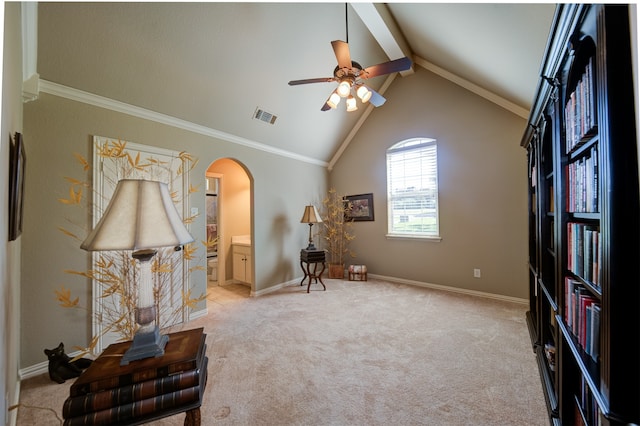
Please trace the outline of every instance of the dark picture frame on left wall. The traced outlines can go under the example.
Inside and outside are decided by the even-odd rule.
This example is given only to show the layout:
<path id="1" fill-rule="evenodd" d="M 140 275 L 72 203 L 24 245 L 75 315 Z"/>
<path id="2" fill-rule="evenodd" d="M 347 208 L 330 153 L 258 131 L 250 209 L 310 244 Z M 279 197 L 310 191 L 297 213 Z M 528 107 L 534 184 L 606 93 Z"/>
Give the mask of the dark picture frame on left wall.
<path id="1" fill-rule="evenodd" d="M 9 210 L 8 214 L 9 222 L 9 230 L 8 237 L 9 241 L 15 240 L 22 232 L 23 217 L 25 172 L 26 158 L 23 138 L 21 133 L 16 132 L 10 143 L 9 176 Z"/>

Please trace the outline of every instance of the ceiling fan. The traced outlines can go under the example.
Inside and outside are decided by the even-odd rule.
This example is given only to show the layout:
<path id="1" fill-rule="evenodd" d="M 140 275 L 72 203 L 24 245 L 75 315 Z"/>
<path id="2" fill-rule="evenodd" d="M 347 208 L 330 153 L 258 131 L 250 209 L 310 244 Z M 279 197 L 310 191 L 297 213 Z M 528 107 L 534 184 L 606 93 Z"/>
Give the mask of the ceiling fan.
<path id="1" fill-rule="evenodd" d="M 341 98 L 346 98 L 347 111 L 357 111 L 356 100 L 352 91 L 364 102 L 368 101 L 376 107 L 383 105 L 386 99 L 374 90 L 364 84 L 363 80 L 382 75 L 403 71 L 410 69 L 412 62 L 408 57 L 401 58 L 365 68 L 351 59 L 348 43 L 348 15 L 347 18 L 347 41 L 335 40 L 331 42 L 338 64 L 333 71 L 333 77 L 293 80 L 288 82 L 290 86 L 314 83 L 331 82 L 339 82 L 338 86 L 331 94 L 320 110 L 325 111 L 336 108 Z M 345 6 L 345 15 L 348 13 Z"/>

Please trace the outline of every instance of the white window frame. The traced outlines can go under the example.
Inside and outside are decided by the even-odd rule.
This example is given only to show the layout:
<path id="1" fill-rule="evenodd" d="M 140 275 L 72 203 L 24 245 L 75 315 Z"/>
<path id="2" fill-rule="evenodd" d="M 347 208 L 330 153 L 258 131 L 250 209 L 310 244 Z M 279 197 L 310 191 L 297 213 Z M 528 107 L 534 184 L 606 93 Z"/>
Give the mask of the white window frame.
<path id="1" fill-rule="evenodd" d="M 421 239 L 431 241 L 440 241 L 439 221 L 437 143 L 436 139 L 422 137 L 404 140 L 393 145 L 386 152 L 387 180 L 388 238 Z M 409 205 L 406 215 L 401 215 L 411 221 L 411 217 L 435 217 L 435 224 L 424 230 L 402 229 L 401 221 L 398 221 L 398 209 L 393 207 L 401 200 L 404 206 Z M 411 200 L 419 205 L 410 206 Z M 428 226 L 423 223 L 416 223 L 416 225 Z M 416 196 L 420 196 L 420 201 L 416 200 Z M 406 168 L 413 166 L 414 170 Z"/>

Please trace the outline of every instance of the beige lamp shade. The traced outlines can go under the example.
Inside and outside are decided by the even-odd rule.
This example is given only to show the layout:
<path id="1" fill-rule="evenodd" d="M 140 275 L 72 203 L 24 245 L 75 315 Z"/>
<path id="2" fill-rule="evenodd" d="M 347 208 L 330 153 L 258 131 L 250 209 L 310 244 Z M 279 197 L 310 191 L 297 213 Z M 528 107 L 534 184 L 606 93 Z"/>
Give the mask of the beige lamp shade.
<path id="1" fill-rule="evenodd" d="M 315 247 L 313 243 L 312 228 L 313 224 L 322 222 L 320 215 L 314 205 L 309 205 L 305 207 L 303 215 L 300 222 L 309 224 L 309 244 L 306 250 L 315 250 Z"/>
<path id="2" fill-rule="evenodd" d="M 112 198 L 106 210 L 97 225 L 81 245 L 82 249 L 90 251 L 119 250 L 139 250 L 182 245 L 193 241 L 193 237 L 189 233 L 178 214 L 169 192 L 167 184 L 162 182 L 145 180 L 124 179 L 119 181 Z"/>
<path id="3" fill-rule="evenodd" d="M 300 222 L 303 223 L 319 223 L 323 222 L 315 206 L 311 205 L 307 205 L 309 206 L 306 206 L 302 218 Z"/>

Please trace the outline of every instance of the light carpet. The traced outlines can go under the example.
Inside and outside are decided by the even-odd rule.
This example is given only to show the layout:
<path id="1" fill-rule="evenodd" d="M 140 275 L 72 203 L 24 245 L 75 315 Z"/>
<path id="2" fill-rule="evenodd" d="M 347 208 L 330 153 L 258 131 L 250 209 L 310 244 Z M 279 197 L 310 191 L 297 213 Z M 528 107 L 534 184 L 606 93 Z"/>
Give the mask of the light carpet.
<path id="1" fill-rule="evenodd" d="M 305 286 L 290 286 L 258 298 L 239 297 L 236 286 L 216 288 L 216 292 L 230 292 L 227 298 L 210 297 L 207 316 L 186 324 L 187 328 L 204 327 L 207 334 L 208 381 L 201 410 L 203 425 L 545 425 L 549 423 L 536 363 L 525 321 L 526 305 L 376 280 L 361 282 L 324 279 L 327 290 L 314 283 L 308 295 Z M 17 425 L 60 425 L 62 405 L 72 381 L 59 385 L 50 381 L 46 374 L 23 381 Z M 153 425 L 182 425 L 184 414 L 149 423 Z"/>

